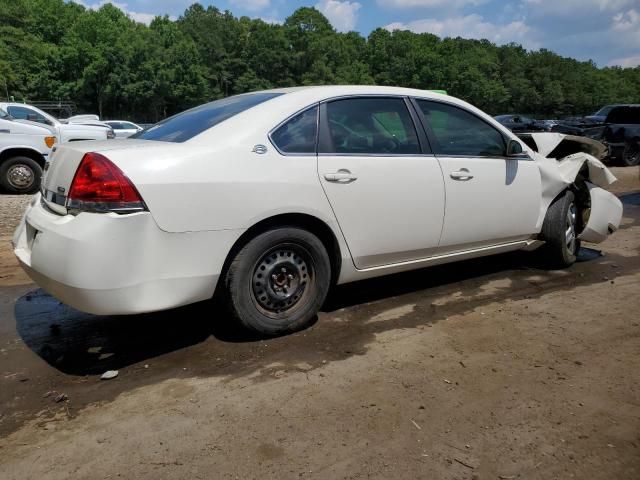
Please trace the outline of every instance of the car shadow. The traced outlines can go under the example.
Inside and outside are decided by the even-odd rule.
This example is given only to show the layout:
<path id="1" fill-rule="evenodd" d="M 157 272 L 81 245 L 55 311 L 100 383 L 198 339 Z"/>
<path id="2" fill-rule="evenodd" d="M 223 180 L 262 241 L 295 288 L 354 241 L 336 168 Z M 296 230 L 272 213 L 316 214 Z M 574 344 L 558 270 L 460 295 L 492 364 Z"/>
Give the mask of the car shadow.
<path id="1" fill-rule="evenodd" d="M 66 374 L 83 376 L 100 374 L 108 370 L 115 370 L 205 342 L 212 337 L 220 344 L 231 344 L 227 350 L 238 350 L 232 344 L 259 344 L 264 338 L 239 328 L 217 299 L 161 312 L 127 316 L 96 316 L 77 311 L 38 289 L 24 295 L 16 301 L 14 311 L 18 334 L 29 348 L 56 369 Z M 536 255 L 530 253 L 516 252 L 455 263 L 455 268 L 444 265 L 362 281 L 335 287 L 323 307 L 321 315 L 329 315 L 337 310 L 408 294 L 416 294 L 433 289 L 439 294 L 450 285 L 466 282 L 474 284 L 465 286 L 472 296 L 490 276 L 503 272 L 510 277 L 519 276 L 523 278 L 543 272 Z M 599 259 L 599 251 L 583 249 L 581 260 L 586 261 Z M 209 355 L 201 350 L 198 355 Z"/>

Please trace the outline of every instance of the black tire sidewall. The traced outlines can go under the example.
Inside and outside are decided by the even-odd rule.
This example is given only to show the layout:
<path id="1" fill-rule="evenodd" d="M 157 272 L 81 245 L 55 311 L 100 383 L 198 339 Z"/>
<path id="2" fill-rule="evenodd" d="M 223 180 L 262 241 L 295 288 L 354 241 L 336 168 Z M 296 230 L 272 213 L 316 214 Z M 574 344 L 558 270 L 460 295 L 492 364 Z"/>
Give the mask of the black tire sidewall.
<path id="1" fill-rule="evenodd" d="M 227 302 L 233 314 L 244 327 L 264 335 L 279 335 L 303 329 L 311 323 L 324 301 L 329 290 L 331 275 L 330 261 L 325 247 L 315 235 L 303 229 L 292 227 L 281 227 L 264 232 L 251 240 L 239 251 L 230 265 L 226 278 Z M 299 301 L 304 304 L 299 304 L 289 317 L 274 319 L 262 313 L 256 305 L 252 290 L 253 274 L 258 261 L 271 249 L 280 244 L 295 244 L 306 250 L 313 265 L 314 280 L 307 288 L 313 289 Z"/>
<path id="2" fill-rule="evenodd" d="M 0 165 L 0 186 L 9 193 L 16 194 L 29 194 L 36 193 L 39 189 L 42 176 L 42 169 L 38 163 L 31 158 L 23 156 L 14 156 L 3 161 Z M 32 170 L 34 177 L 34 182 L 27 188 L 22 189 L 14 187 L 9 181 L 7 176 L 11 167 L 17 165 L 23 165 Z"/>
<path id="3" fill-rule="evenodd" d="M 640 165 L 640 154 L 637 154 L 635 162 L 627 162 L 627 153 L 629 149 L 635 148 L 636 152 L 640 151 L 640 140 L 633 140 L 633 141 L 626 143 L 621 157 L 621 164 L 624 166 L 635 166 Z"/>
<path id="4" fill-rule="evenodd" d="M 570 207 L 573 203 L 576 208 L 576 216 L 580 215 L 575 200 L 575 196 L 573 192 L 569 190 L 551 204 L 548 210 L 543 224 L 542 237 L 546 241 L 545 258 L 549 266 L 561 268 L 567 267 L 575 263 L 580 246 L 580 242 L 576 237 L 575 252 L 570 252 L 566 245 L 565 228 L 565 220 Z M 578 219 L 576 219 L 575 234 L 577 238 L 578 235 Z"/>

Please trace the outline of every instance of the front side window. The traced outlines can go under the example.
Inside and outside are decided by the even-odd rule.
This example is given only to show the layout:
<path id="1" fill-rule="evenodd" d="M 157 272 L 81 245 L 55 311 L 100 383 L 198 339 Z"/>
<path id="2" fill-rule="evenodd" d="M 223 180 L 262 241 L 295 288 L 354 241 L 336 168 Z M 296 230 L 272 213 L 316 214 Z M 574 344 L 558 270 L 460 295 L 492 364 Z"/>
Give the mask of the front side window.
<path id="1" fill-rule="evenodd" d="M 433 133 L 435 143 L 432 147 L 435 154 L 447 155 L 478 156 L 488 157 L 505 156 L 506 146 L 503 135 L 496 129 L 473 114 L 463 109 L 447 104 L 424 100 L 417 100 L 418 105 L 423 114 L 428 125 Z"/>
<path id="2" fill-rule="evenodd" d="M 148 129 L 133 135 L 131 138 L 181 143 L 188 140 L 210 128 L 242 112 L 282 94 L 273 92 L 260 92 L 233 96 L 211 102 L 191 109 L 173 116 L 158 123 Z"/>
<path id="3" fill-rule="evenodd" d="M 11 106 L 8 109 L 10 115 L 17 119 L 21 119 L 46 124 L 50 124 L 45 117 L 37 112 L 25 107 Z"/>
<path id="4" fill-rule="evenodd" d="M 381 154 L 385 155 L 402 154 L 420 154 L 420 146 L 412 119 L 402 98 L 352 98 L 333 101 L 327 104 L 327 116 L 329 135 L 332 144 L 331 151 L 325 153 L 350 154 Z"/>
<path id="5" fill-rule="evenodd" d="M 271 136 L 272 141 L 279 150 L 284 153 L 316 153 L 318 107 L 314 106 L 292 118 L 275 130 Z"/>
<path id="6" fill-rule="evenodd" d="M 640 124 L 640 107 L 623 106 L 614 108 L 610 111 L 606 119 L 606 123 L 633 124 Z"/>

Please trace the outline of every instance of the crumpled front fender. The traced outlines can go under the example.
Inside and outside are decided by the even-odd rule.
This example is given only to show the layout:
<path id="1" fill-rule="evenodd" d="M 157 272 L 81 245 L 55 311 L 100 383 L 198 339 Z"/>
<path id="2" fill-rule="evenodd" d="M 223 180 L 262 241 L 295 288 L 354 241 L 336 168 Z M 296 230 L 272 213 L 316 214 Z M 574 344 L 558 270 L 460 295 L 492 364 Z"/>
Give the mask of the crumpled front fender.
<path id="1" fill-rule="evenodd" d="M 623 210 L 622 202 L 616 196 L 605 190 L 589 182 L 585 182 L 589 190 L 591 207 L 589 217 L 586 225 L 578 238 L 582 240 L 594 243 L 599 243 L 605 240 L 609 235 L 617 230 L 621 221 Z"/>

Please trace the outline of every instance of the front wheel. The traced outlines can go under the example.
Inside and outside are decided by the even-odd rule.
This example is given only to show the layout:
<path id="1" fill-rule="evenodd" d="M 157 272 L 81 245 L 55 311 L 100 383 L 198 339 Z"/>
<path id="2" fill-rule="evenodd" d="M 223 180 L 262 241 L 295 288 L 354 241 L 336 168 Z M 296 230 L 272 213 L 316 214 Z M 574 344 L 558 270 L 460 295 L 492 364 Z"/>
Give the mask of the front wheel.
<path id="1" fill-rule="evenodd" d="M 541 237 L 546 243 L 542 250 L 545 262 L 550 266 L 554 268 L 564 268 L 572 265 L 576 261 L 577 253 L 580 247 L 580 242 L 577 237 L 579 232 L 578 227 L 579 216 L 574 193 L 570 191 L 566 191 L 563 195 L 554 201 L 548 209 L 542 226 Z"/>
<path id="2" fill-rule="evenodd" d="M 317 237 L 308 231 L 293 227 L 280 227 L 260 234 L 251 240 L 236 254 L 229 267 L 225 279 L 227 303 L 233 315 L 244 327 L 262 334 L 272 336 L 296 331 L 306 327 L 311 323 L 324 301 L 329 289 L 331 274 L 330 260 L 325 247 Z"/>
<path id="3" fill-rule="evenodd" d="M 9 193 L 18 194 L 29 194 L 37 192 L 39 188 L 42 174 L 42 169 L 38 163 L 29 157 L 20 156 L 16 156 L 3 161 L 0 165 L 0 186 Z"/>
<path id="4" fill-rule="evenodd" d="M 633 166 L 640 165 L 640 140 L 631 140 L 625 144 L 622 156 L 622 164 L 625 166 Z"/>

